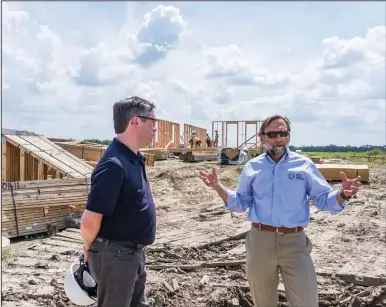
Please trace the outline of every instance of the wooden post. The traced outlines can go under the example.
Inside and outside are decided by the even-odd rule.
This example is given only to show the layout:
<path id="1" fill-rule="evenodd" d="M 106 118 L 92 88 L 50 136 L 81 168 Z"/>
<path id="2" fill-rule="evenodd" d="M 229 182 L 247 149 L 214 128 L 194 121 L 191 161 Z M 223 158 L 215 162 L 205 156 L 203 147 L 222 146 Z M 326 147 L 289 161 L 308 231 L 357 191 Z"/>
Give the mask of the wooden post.
<path id="1" fill-rule="evenodd" d="M 247 142 L 248 135 L 247 128 L 248 126 L 246 121 L 245 123 L 245 138 L 244 142 Z M 246 147 L 248 148 L 248 146 L 246 143 L 245 146 Z"/>
<path id="2" fill-rule="evenodd" d="M 6 140 L 2 135 L 2 141 L 1 145 L 2 153 L 2 164 L 1 169 L 2 181 L 4 181 L 6 180 L 7 164 L 7 144 Z"/>
<path id="3" fill-rule="evenodd" d="M 56 179 L 57 175 L 57 170 L 53 168 L 52 168 L 50 173 L 51 175 L 51 179 Z"/>
<path id="4" fill-rule="evenodd" d="M 20 152 L 20 181 L 25 181 L 26 179 L 25 168 L 26 164 L 25 159 L 25 152 L 21 147 Z"/>
<path id="5" fill-rule="evenodd" d="M 223 143 L 226 143 L 224 142 L 225 132 L 224 130 L 225 122 L 222 122 L 222 141 L 221 146 L 223 147 L 227 146 Z"/>
<path id="6" fill-rule="evenodd" d="M 7 140 L 6 145 L 6 169 L 5 180 L 8 181 L 12 181 L 11 176 L 11 171 L 12 165 L 11 158 L 12 160 L 11 147 L 12 146 Z"/>
<path id="7" fill-rule="evenodd" d="M 42 161 L 43 160 L 39 160 L 38 165 L 38 180 L 43 180 L 44 178 L 44 165 Z"/>
<path id="8" fill-rule="evenodd" d="M 48 178 L 48 165 L 44 164 L 43 169 L 43 176 L 44 180 L 47 180 Z"/>
<path id="9" fill-rule="evenodd" d="M 236 145 L 237 143 L 236 147 L 240 146 L 239 145 L 239 121 L 237 124 L 237 142 Z"/>

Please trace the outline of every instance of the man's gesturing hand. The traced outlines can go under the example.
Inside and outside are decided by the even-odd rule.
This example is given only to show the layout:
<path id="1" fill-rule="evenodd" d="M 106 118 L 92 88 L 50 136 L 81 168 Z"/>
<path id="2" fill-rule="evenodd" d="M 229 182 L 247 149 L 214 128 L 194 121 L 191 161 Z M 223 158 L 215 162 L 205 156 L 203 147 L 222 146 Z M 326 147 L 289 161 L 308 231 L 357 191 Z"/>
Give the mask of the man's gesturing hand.
<path id="1" fill-rule="evenodd" d="M 203 171 L 199 170 L 200 175 L 200 179 L 208 186 L 212 188 L 214 188 L 218 186 L 218 179 L 216 171 L 216 170 L 213 166 L 212 171 L 212 172 L 207 173 Z"/>
<path id="2" fill-rule="evenodd" d="M 353 179 L 348 179 L 345 173 L 344 172 L 340 172 L 340 173 L 342 180 L 342 187 L 344 195 L 348 197 L 355 195 L 358 191 L 359 186 L 360 188 L 361 183 L 360 181 L 361 177 L 359 175 L 357 178 Z"/>

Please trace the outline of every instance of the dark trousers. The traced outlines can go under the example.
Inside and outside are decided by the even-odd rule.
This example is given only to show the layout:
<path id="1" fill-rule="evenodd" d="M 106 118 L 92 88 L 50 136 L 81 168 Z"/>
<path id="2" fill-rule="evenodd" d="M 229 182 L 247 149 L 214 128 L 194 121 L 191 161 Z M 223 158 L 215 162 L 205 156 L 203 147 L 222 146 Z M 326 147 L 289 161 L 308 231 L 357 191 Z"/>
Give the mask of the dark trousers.
<path id="1" fill-rule="evenodd" d="M 139 251 L 133 248 L 123 247 L 114 243 L 110 243 L 94 241 L 88 252 L 88 260 L 90 271 L 98 285 L 97 294 L 97 307 L 148 307 L 149 305 L 144 293 L 146 280 L 145 255 L 145 251 Z"/>

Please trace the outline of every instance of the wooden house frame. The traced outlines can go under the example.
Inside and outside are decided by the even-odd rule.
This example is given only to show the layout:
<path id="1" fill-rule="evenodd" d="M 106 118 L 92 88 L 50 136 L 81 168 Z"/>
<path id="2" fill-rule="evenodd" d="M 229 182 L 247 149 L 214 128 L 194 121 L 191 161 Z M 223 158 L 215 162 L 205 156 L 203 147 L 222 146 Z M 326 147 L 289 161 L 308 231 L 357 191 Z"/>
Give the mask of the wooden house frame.
<path id="1" fill-rule="evenodd" d="M 258 134 L 262 121 L 260 120 L 255 120 L 251 121 L 212 121 L 212 139 L 214 139 L 216 129 L 219 135 L 219 147 L 228 147 L 228 141 L 231 135 L 229 127 L 236 125 L 236 147 L 240 148 L 244 146 L 249 149 L 258 148 L 260 143 L 260 138 L 259 140 Z M 252 136 L 247 139 L 248 131 L 252 131 Z"/>
<path id="2" fill-rule="evenodd" d="M 18 135 L 2 134 L 2 181 L 8 182 L 51 179 L 67 177 L 70 178 L 83 178 L 90 177 L 94 168 L 84 161 L 60 147 L 43 136 L 33 135 Z"/>

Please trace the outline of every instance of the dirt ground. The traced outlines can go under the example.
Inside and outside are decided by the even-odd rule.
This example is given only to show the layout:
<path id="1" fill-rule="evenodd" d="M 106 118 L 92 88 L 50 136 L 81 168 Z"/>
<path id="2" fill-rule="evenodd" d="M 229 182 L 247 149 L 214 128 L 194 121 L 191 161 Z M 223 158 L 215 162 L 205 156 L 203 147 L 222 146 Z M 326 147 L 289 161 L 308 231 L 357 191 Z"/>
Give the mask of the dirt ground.
<path id="1" fill-rule="evenodd" d="M 147 250 L 148 276 L 147 293 L 151 306 L 204 307 L 253 306 L 245 274 L 245 237 L 250 226 L 246 219 L 246 214 L 233 214 L 224 209 L 220 198 L 200 181 L 197 175 L 199 169 L 209 170 L 213 166 L 217 167 L 222 183 L 234 189 L 241 166 L 220 166 L 210 162 L 187 164 L 176 159 L 156 162 L 156 167 L 148 170 L 157 209 L 157 239 L 155 244 Z M 312 206 L 311 222 L 306 231 L 314 245 L 312 254 L 317 272 L 320 306 L 386 306 L 386 220 L 386 166 L 379 165 L 371 168 L 370 175 L 371 183 L 363 186 L 357 198 L 350 201 L 344 213 L 333 217 L 327 212 L 319 212 Z M 8 307 L 21 306 L 25 307 L 36 306 L 72 306 L 64 295 L 63 282 L 66 269 L 77 259 L 81 246 L 79 229 L 69 228 L 50 237 L 34 238 L 13 243 L 7 248 L 3 248 L 2 263 L 2 306 Z M 288 306 L 283 285 L 279 283 L 279 306 Z M 332 183 L 333 188 L 339 189 L 340 183 Z"/>

